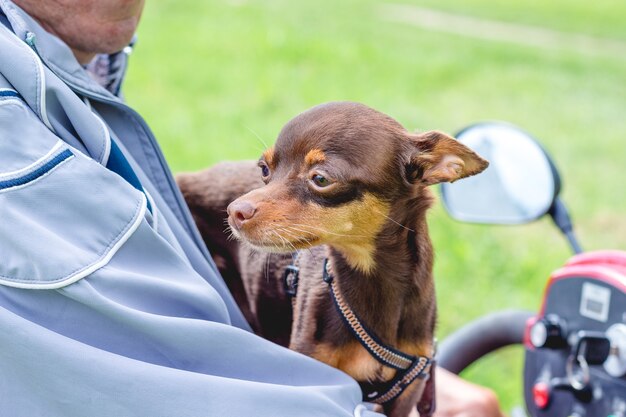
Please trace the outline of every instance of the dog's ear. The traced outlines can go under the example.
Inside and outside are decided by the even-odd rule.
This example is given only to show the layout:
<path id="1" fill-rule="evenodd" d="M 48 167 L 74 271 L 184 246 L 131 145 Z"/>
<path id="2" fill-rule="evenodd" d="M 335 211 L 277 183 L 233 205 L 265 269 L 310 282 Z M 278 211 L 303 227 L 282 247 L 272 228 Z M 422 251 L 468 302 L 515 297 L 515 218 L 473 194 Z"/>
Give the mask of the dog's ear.
<path id="1" fill-rule="evenodd" d="M 430 131 L 423 133 L 410 135 L 413 149 L 407 169 L 407 174 L 410 180 L 425 185 L 430 185 L 442 182 L 452 182 L 482 172 L 490 164 L 473 151 L 450 136 L 444 133 L 436 131 Z"/>

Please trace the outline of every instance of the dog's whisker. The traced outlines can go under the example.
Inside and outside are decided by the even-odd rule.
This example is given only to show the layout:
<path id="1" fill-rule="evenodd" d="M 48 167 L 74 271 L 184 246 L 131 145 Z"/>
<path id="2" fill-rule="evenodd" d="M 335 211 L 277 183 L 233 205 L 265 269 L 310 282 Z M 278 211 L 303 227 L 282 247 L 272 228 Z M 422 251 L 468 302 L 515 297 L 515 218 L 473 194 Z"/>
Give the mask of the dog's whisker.
<path id="1" fill-rule="evenodd" d="M 364 237 L 362 238 L 369 237 L 365 235 L 351 234 L 344 234 L 333 232 L 330 231 L 322 228 L 304 224 L 301 224 L 297 223 L 296 226 L 303 227 L 307 227 L 313 230 L 321 231 L 322 232 L 330 235 L 342 237 Z"/>
<path id="2" fill-rule="evenodd" d="M 291 241 L 287 240 L 287 244 L 293 249 L 293 252 L 290 254 L 292 258 L 292 261 L 295 262 L 295 253 L 297 253 L 297 249 L 296 249 L 294 244 Z M 280 229 L 282 232 L 287 234 L 289 236 L 287 237 L 293 238 L 297 240 L 300 238 L 296 236 L 295 236 L 284 229 Z"/>
<path id="3" fill-rule="evenodd" d="M 307 249 L 312 259 L 316 259 L 316 257 L 314 253 L 313 252 L 311 247 L 307 248 Z"/>
<path id="4" fill-rule="evenodd" d="M 298 240 L 298 239 L 302 239 L 302 237 L 296 234 L 294 234 L 295 230 L 293 230 L 287 225 L 283 225 L 285 226 L 275 228 L 274 230 L 286 233 L 289 237 L 292 237 Z"/>
<path id="5" fill-rule="evenodd" d="M 266 282 L 270 282 L 270 261 L 272 253 L 268 253 L 266 259 L 265 276 Z"/>
<path id="6" fill-rule="evenodd" d="M 286 245 L 284 246 L 291 247 L 295 252 L 296 250 L 295 246 L 279 233 L 275 230 L 271 231 L 277 236 L 278 236 L 281 241 L 282 242 Z"/>
<path id="7" fill-rule="evenodd" d="M 308 234 L 312 236 L 316 236 L 316 234 L 310 231 L 299 229 L 295 227 L 289 226 L 287 226 L 290 232 L 299 232 Z M 304 238 L 302 239 L 307 239 L 305 238 Z"/>
<path id="8" fill-rule="evenodd" d="M 267 150 L 268 146 L 263 140 L 254 130 L 247 126 L 245 126 L 247 130 L 249 130 L 263 145 L 265 150 L 266 148 Z"/>
<path id="9" fill-rule="evenodd" d="M 284 227 L 277 229 L 285 233 L 290 237 L 297 241 L 304 242 L 302 241 L 306 241 L 306 238 L 304 238 L 293 232 L 298 232 L 294 230 L 291 230 L 291 228 L 287 226 L 288 227 Z"/>
<path id="10" fill-rule="evenodd" d="M 287 241 L 287 242 L 289 245 L 293 250 L 292 255 L 291 253 L 292 259 L 295 262 L 296 253 L 299 251 L 297 249 L 291 242 Z"/>
<path id="11" fill-rule="evenodd" d="M 281 236 L 277 234 L 275 230 L 266 230 L 268 231 L 264 231 L 263 235 L 264 239 L 264 242 L 269 242 L 269 246 L 274 248 L 278 248 L 280 247 L 277 243 L 273 242 L 276 240 L 272 237 L 274 236 L 278 236 L 277 237 L 282 240 Z"/>
<path id="12" fill-rule="evenodd" d="M 289 226 L 284 226 L 282 227 L 278 227 L 273 230 L 284 232 L 289 232 Z M 293 236 L 293 234 L 289 233 L 290 236 Z"/>
<path id="13" fill-rule="evenodd" d="M 271 252 L 266 252 L 267 254 L 265 260 L 264 277 L 266 282 L 269 283 L 270 281 L 270 264 Z M 263 239 L 267 239 L 268 236 L 267 233 L 263 233 Z M 261 251 L 258 252 L 262 253 Z"/>
<path id="14" fill-rule="evenodd" d="M 362 235 L 346 234 L 332 232 L 326 229 L 320 227 L 297 223 L 296 226 L 308 228 L 312 230 L 320 231 L 321 232 L 332 235 L 346 237 L 366 237 Z"/>
<path id="15" fill-rule="evenodd" d="M 298 227 L 308 228 L 311 230 L 320 231 L 324 233 L 331 234 L 335 234 L 322 228 L 311 226 L 310 225 L 295 223 L 297 224 L 289 226 L 293 229 L 293 230 L 298 231 L 305 233 L 307 233 L 313 236 L 317 236 L 317 234 L 307 230 L 299 229 Z"/>
<path id="16" fill-rule="evenodd" d="M 405 229 L 414 233 L 416 231 L 403 225 L 392 218 L 379 211 L 374 208 L 372 208 L 373 211 L 385 217 L 397 225 Z"/>
<path id="17" fill-rule="evenodd" d="M 281 240 L 281 241 L 285 243 L 285 246 L 290 247 L 293 249 L 293 252 L 297 252 L 297 250 L 293 244 L 279 233 L 275 230 L 273 230 L 273 233 L 278 236 Z"/>
<path id="18" fill-rule="evenodd" d="M 223 232 L 223 233 L 227 235 L 227 241 L 230 241 L 237 240 L 237 236 L 235 234 L 234 230 L 229 226 L 224 229 Z"/>

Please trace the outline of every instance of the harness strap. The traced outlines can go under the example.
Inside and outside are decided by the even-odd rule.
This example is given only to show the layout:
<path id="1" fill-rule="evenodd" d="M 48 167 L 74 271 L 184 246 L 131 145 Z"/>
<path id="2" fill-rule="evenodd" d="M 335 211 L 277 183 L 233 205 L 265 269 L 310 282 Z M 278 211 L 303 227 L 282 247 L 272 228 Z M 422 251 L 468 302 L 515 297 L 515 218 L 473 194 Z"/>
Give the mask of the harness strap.
<path id="1" fill-rule="evenodd" d="M 333 300 L 338 311 L 350 330 L 368 352 L 383 364 L 399 370 L 405 370 L 411 367 L 416 358 L 412 356 L 383 345 L 374 334 L 363 325 L 362 322 L 353 310 L 348 306 L 339 290 L 336 282 L 333 278 L 329 270 L 330 267 L 327 259 L 324 260 L 324 271 L 323 275 L 324 281 L 328 283 L 330 287 Z"/>
<path id="2" fill-rule="evenodd" d="M 410 355 L 383 344 L 373 332 L 366 327 L 344 299 L 330 270 L 329 260 L 325 258 L 323 269 L 323 279 L 330 287 L 331 297 L 336 308 L 344 323 L 363 347 L 380 363 L 397 370 L 396 375 L 392 380 L 380 383 L 360 383 L 366 401 L 382 404 L 386 403 L 396 398 L 416 379 L 430 379 L 434 361 L 428 357 Z M 293 263 L 287 267 L 283 275 L 283 282 L 286 292 L 295 303 L 299 277 L 299 269 L 296 264 L 300 256 L 296 256 Z M 434 409 L 434 404 L 429 404 L 428 409 L 429 413 L 423 415 L 430 415 Z"/>
<path id="3" fill-rule="evenodd" d="M 427 379 L 430 375 L 430 370 L 433 365 L 431 358 L 420 356 L 412 356 L 392 348 L 381 343 L 374 333 L 367 329 L 342 296 L 337 283 L 332 276 L 328 259 L 324 259 L 323 279 L 330 286 L 332 298 L 336 308 L 345 323 L 362 346 L 376 359 L 384 365 L 397 369 L 396 376 L 390 381 L 379 384 L 360 384 L 367 400 L 368 401 L 383 404 L 396 398 L 416 379 Z"/>

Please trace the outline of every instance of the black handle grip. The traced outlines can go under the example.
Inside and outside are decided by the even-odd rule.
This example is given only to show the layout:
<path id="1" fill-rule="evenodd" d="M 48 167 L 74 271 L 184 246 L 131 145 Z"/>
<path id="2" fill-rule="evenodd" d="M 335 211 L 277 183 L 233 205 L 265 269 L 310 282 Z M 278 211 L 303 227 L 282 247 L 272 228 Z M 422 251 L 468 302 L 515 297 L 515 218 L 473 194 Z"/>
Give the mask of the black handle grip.
<path id="1" fill-rule="evenodd" d="M 519 310 L 506 310 L 487 315 L 471 322 L 447 337 L 439 346 L 437 357 L 438 365 L 454 373 L 459 373 L 478 359 L 496 350 L 506 346 L 523 343 L 524 332 L 527 320 L 536 314 L 532 312 Z"/>

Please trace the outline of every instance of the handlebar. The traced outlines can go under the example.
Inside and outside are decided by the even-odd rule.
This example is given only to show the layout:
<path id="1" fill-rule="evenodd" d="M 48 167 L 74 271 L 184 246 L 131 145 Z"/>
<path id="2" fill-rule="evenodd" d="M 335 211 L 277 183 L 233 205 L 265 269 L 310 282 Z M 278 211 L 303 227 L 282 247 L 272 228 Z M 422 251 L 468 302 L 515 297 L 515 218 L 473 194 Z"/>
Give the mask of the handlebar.
<path id="1" fill-rule="evenodd" d="M 437 357 L 438 365 L 453 373 L 458 374 L 471 364 L 480 358 L 500 348 L 515 344 L 522 344 L 527 320 L 537 314 L 529 311 L 517 310 L 506 310 L 499 312 L 493 313 L 475 320 L 464 326 L 447 337 L 439 346 Z"/>

